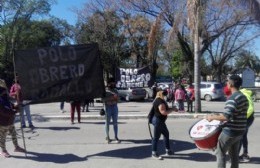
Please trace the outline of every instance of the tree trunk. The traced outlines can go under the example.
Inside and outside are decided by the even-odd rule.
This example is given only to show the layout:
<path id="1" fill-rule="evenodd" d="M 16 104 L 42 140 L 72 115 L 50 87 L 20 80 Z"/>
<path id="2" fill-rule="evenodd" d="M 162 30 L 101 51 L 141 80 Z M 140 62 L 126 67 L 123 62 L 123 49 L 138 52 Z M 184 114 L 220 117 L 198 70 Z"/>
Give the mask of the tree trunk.
<path id="1" fill-rule="evenodd" d="M 200 7 L 197 7 L 195 19 L 195 23 L 194 40 L 194 73 L 195 91 L 195 112 L 201 112 L 201 101 L 200 97 L 201 97 L 200 89 L 201 73 L 200 67 L 201 49 L 200 45 L 199 28 L 201 20 L 200 11 Z"/>

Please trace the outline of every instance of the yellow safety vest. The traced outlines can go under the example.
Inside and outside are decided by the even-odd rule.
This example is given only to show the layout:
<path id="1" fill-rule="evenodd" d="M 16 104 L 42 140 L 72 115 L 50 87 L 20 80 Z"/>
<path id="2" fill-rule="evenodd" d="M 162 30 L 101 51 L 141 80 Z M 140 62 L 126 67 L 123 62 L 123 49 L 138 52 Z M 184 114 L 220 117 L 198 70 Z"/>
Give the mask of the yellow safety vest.
<path id="1" fill-rule="evenodd" d="M 249 118 L 254 112 L 254 103 L 252 99 L 252 94 L 254 93 L 250 90 L 244 88 L 240 90 L 246 97 L 248 100 L 249 106 L 248 107 L 247 114 L 247 118 Z"/>

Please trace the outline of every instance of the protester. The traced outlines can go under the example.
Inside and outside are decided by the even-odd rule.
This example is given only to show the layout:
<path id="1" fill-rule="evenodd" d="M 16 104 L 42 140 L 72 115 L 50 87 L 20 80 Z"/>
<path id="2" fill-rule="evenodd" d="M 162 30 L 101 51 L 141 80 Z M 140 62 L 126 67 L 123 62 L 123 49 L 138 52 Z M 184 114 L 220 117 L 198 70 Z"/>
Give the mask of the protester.
<path id="1" fill-rule="evenodd" d="M 186 97 L 187 105 L 187 112 L 193 112 L 193 102 L 195 99 L 194 86 L 191 84 L 190 84 L 187 89 Z"/>
<path id="2" fill-rule="evenodd" d="M 16 110 L 15 112 L 14 108 L 16 108 L 19 106 L 14 107 L 9 100 L 7 89 L 4 87 L 0 86 L 0 143 L 1 151 L 0 155 L 7 158 L 11 156 L 6 149 L 6 139 L 8 130 L 12 137 L 12 141 L 14 145 L 15 149 L 14 151 L 17 152 L 25 152 L 25 150 L 18 145 L 18 143 L 15 128 L 14 123 Z"/>
<path id="3" fill-rule="evenodd" d="M 67 112 L 64 110 L 64 106 L 65 102 L 63 101 L 61 102 L 60 103 L 60 109 L 61 113 Z"/>
<path id="4" fill-rule="evenodd" d="M 84 99 L 86 100 L 82 101 L 82 112 L 85 112 L 83 111 L 88 112 L 89 112 L 89 108 L 90 106 L 94 107 L 94 99 L 92 98 L 87 98 L 89 99 Z"/>
<path id="5" fill-rule="evenodd" d="M 250 160 L 250 158 L 248 154 L 248 140 L 247 136 L 249 128 L 253 123 L 254 121 L 254 103 L 252 99 L 253 92 L 250 90 L 244 88 L 240 90 L 246 97 L 248 101 L 249 105 L 248 109 L 247 110 L 247 124 L 246 131 L 243 136 L 242 140 L 240 144 L 240 151 L 243 145 L 243 152 L 241 156 L 239 156 L 239 161 L 242 162 L 249 162 Z"/>
<path id="6" fill-rule="evenodd" d="M 81 102 L 77 100 L 73 101 L 70 102 L 71 108 L 71 124 L 76 124 L 74 123 L 75 109 L 77 111 L 77 115 L 78 123 L 81 123 L 81 109 L 80 111 Z"/>
<path id="7" fill-rule="evenodd" d="M 181 85 L 180 83 L 177 87 L 176 91 L 175 92 L 175 99 L 176 105 L 178 108 L 179 112 L 184 112 L 185 109 L 184 109 L 185 93 L 185 92 L 182 86 Z"/>
<path id="8" fill-rule="evenodd" d="M 232 93 L 231 92 L 227 85 L 227 80 L 224 87 L 223 86 L 223 91 L 226 98 L 227 100 L 229 97 L 229 95 L 230 97 Z"/>
<path id="9" fill-rule="evenodd" d="M 227 99 L 225 106 L 225 112 L 218 114 L 212 114 L 205 117 L 208 121 L 216 120 L 223 121 L 224 123 L 222 130 L 219 136 L 218 141 L 216 153 L 217 161 L 218 168 L 226 168 L 226 154 L 228 151 L 231 161 L 231 168 L 238 168 L 239 162 L 239 150 L 240 142 L 246 130 L 246 122 L 247 124 L 246 114 L 248 107 L 248 101 L 246 97 L 238 90 L 242 84 L 242 78 L 237 75 L 233 75 L 229 77 L 227 85 L 231 91 L 232 95 Z"/>
<path id="10" fill-rule="evenodd" d="M 21 118 L 22 128 L 25 128 L 26 126 L 25 119 L 24 115 L 26 115 L 28 123 L 30 128 L 34 128 L 34 126 L 32 122 L 31 116 L 30 107 L 26 100 L 23 100 L 21 85 L 19 83 L 19 78 L 17 75 L 15 78 L 15 82 L 11 87 L 10 92 L 10 96 L 14 98 L 17 102 L 21 111 Z"/>
<path id="11" fill-rule="evenodd" d="M 121 142 L 118 137 L 118 105 L 117 107 L 118 99 L 118 93 L 116 89 L 115 88 L 115 82 L 113 78 L 110 78 L 107 82 L 106 96 L 102 99 L 105 105 L 106 116 L 105 114 L 106 120 L 105 125 L 106 139 L 107 143 L 111 143 L 112 140 L 110 139 L 109 132 L 109 126 L 111 123 L 111 117 L 113 122 L 114 134 L 116 143 L 120 143 Z"/>
<path id="12" fill-rule="evenodd" d="M 154 125 L 154 137 L 152 140 L 152 157 L 160 160 L 163 158 L 159 155 L 158 154 L 157 150 L 157 146 L 161 133 L 164 137 L 164 139 L 166 151 L 167 156 L 168 155 L 172 155 L 175 153 L 171 150 L 169 136 L 169 132 L 165 122 L 167 118 L 167 115 L 173 111 L 179 111 L 175 108 L 169 108 L 167 103 L 164 98 L 167 94 L 167 92 L 165 91 L 158 91 L 155 99 L 153 103 L 154 112 L 154 116 L 152 120 L 152 124 Z"/>
<path id="13" fill-rule="evenodd" d="M 157 82 L 154 82 L 154 83 L 152 87 L 152 99 L 154 100 L 156 96 L 156 94 L 158 90 Z"/>

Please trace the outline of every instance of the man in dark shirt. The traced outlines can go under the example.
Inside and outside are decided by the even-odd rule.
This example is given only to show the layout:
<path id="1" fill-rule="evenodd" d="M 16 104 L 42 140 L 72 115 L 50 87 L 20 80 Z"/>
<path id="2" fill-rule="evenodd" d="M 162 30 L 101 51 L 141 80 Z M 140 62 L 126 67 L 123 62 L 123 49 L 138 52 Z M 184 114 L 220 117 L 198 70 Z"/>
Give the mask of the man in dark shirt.
<path id="1" fill-rule="evenodd" d="M 13 109 L 13 107 L 8 97 L 7 88 L 0 86 L 0 149 L 1 147 L 0 155 L 7 158 L 11 156 L 6 149 L 6 144 L 5 144 L 8 131 L 9 131 L 12 137 L 12 141 L 15 147 L 15 152 L 25 152 L 25 149 L 21 148 L 18 144 L 14 123 L 16 110 L 15 112 Z"/>
<path id="2" fill-rule="evenodd" d="M 224 122 L 224 126 L 218 140 L 216 155 L 217 159 L 218 168 L 226 168 L 226 154 L 228 151 L 231 161 L 231 168 L 239 168 L 239 148 L 240 142 L 246 129 L 247 121 L 246 115 L 248 106 L 248 102 L 246 97 L 238 90 L 242 84 L 242 78 L 237 75 L 233 75 L 229 77 L 227 84 L 232 94 L 226 102 L 225 107 L 225 112 L 218 114 L 207 115 L 206 118 L 208 121 L 217 120 Z"/>

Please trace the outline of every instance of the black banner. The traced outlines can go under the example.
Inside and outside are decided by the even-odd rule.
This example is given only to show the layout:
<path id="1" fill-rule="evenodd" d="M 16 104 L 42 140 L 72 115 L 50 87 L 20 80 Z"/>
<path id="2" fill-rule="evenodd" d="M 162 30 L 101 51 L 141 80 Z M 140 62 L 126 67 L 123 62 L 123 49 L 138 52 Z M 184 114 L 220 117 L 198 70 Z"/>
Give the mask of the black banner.
<path id="1" fill-rule="evenodd" d="M 22 92 L 24 100 L 31 100 L 31 103 L 41 103 L 76 100 L 82 100 L 103 97 L 105 90 L 103 75 L 103 71 L 100 58 L 98 46 L 95 42 L 93 44 L 65 46 L 35 49 L 29 50 L 19 50 L 15 52 L 14 62 L 15 66 L 15 70 L 18 74 L 20 83 L 22 88 Z"/>
<path id="2" fill-rule="evenodd" d="M 151 72 L 148 65 L 145 67 L 139 69 L 137 68 L 117 68 L 116 75 L 116 79 L 117 83 L 116 87 L 119 88 L 137 88 L 150 87 L 153 85 L 154 81 L 151 76 Z"/>

